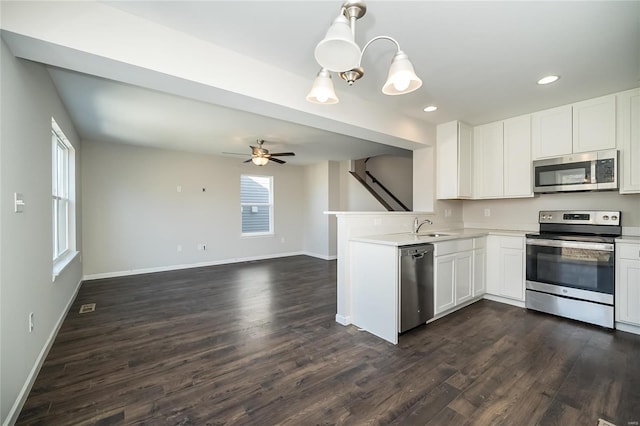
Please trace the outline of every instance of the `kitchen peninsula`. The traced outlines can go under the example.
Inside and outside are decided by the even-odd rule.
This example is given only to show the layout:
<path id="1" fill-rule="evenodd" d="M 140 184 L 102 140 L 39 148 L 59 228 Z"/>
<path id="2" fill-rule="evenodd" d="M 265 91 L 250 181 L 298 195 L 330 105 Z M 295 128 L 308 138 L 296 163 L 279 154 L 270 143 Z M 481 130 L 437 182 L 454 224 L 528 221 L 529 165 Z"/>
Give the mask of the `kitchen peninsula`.
<path id="1" fill-rule="evenodd" d="M 409 212 L 333 212 L 338 218 L 338 311 L 335 320 L 344 325 L 352 324 L 394 344 L 398 343 L 399 319 L 399 248 L 419 244 L 430 243 L 435 245 L 435 275 L 438 279 L 434 297 L 435 320 L 475 301 L 485 298 L 524 307 L 524 233 L 535 230 L 535 224 L 519 230 L 463 228 L 460 223 L 450 222 L 431 225 L 416 236 L 412 231 L 412 226 L 415 216 L 421 221 L 434 216 L 425 213 Z M 460 261 L 457 268 L 457 258 L 470 256 L 470 262 Z M 456 280 L 456 270 L 459 279 L 462 274 L 468 274 L 468 282 L 462 279 Z M 495 265 L 487 271 L 486 264 Z"/>

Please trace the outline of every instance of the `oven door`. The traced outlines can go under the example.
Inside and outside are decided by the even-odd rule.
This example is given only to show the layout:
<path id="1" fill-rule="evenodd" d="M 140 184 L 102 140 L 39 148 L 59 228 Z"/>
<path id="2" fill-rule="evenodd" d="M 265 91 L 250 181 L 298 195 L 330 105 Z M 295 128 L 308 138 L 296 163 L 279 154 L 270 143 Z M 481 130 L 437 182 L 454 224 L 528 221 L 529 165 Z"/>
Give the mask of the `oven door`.
<path id="1" fill-rule="evenodd" d="M 611 299 L 614 291 L 614 279 L 615 275 L 614 258 L 614 244 L 607 243 L 557 240 L 526 238 L 526 273 L 527 287 L 536 289 L 536 283 L 540 283 L 544 290 L 540 290 L 568 296 L 582 298 L 579 294 L 595 292 L 601 293 L 605 300 Z M 553 291 L 554 287 L 562 287 L 576 290 L 567 295 L 567 290 Z"/>

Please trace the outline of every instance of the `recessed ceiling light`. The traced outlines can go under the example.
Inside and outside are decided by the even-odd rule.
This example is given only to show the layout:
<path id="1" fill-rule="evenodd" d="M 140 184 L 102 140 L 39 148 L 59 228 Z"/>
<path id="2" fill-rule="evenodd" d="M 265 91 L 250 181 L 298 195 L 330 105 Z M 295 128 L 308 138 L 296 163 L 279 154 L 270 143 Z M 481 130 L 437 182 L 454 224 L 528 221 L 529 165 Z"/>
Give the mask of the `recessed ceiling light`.
<path id="1" fill-rule="evenodd" d="M 561 77 L 554 75 L 550 75 L 544 77 L 539 80 L 538 80 L 537 84 L 542 85 L 544 85 L 552 83 L 558 80 Z"/>
<path id="2" fill-rule="evenodd" d="M 437 106 L 430 105 L 432 106 L 428 106 L 424 108 L 424 111 L 427 112 L 432 112 L 437 110 Z"/>

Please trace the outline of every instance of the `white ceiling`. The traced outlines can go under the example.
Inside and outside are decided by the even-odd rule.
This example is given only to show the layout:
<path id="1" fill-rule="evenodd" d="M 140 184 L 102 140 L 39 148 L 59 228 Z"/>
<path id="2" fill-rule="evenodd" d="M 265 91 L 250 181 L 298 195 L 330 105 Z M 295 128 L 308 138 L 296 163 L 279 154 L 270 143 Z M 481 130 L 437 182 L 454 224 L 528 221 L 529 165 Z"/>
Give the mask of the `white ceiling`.
<path id="1" fill-rule="evenodd" d="M 384 40 L 372 44 L 361 62 L 367 74 L 352 87 L 348 87 L 335 74 L 333 78 L 341 107 L 348 106 L 354 96 L 427 126 L 457 119 L 476 125 L 640 86 L 640 1 L 531 1 L 460 2 L 456 1 L 369 1 L 367 13 L 357 24 L 357 40 L 360 45 L 377 35 L 393 36 L 409 56 L 423 82 L 422 88 L 408 95 L 389 97 L 380 92 L 393 52 L 393 46 Z M 64 70 L 52 69 L 51 73 L 62 97 L 83 136 L 111 141 L 215 153 L 224 151 L 241 152 L 258 137 L 274 141 L 273 150 L 293 150 L 299 155 L 290 162 L 307 163 L 321 159 L 342 159 L 398 151 L 385 145 L 367 143 L 362 139 L 253 114 Z M 313 49 L 339 11 L 341 1 L 155 1 L 133 2 L 103 2 L 109 6 L 228 49 L 307 79 L 310 86 L 319 68 L 313 57 Z M 560 74 L 561 80 L 549 86 L 537 86 L 536 81 L 546 74 Z M 430 103 L 440 107 L 435 113 L 423 113 L 422 108 Z M 303 99 L 306 93 L 295 92 L 289 96 Z"/>

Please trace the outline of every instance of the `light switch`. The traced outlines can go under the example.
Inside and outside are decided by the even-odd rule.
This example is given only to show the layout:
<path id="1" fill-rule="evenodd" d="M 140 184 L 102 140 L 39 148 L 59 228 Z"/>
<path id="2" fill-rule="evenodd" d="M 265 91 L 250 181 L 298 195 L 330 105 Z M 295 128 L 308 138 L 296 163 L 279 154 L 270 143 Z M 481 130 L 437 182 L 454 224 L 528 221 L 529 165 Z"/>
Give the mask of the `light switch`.
<path id="1" fill-rule="evenodd" d="M 14 209 L 15 213 L 22 213 L 24 210 L 25 202 L 24 204 L 23 194 L 19 193 L 14 193 Z"/>

